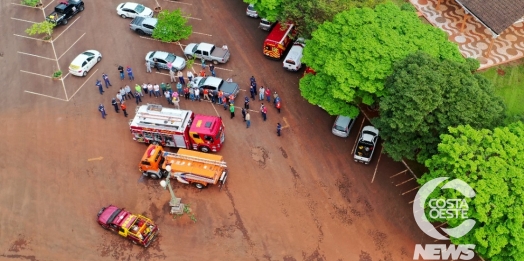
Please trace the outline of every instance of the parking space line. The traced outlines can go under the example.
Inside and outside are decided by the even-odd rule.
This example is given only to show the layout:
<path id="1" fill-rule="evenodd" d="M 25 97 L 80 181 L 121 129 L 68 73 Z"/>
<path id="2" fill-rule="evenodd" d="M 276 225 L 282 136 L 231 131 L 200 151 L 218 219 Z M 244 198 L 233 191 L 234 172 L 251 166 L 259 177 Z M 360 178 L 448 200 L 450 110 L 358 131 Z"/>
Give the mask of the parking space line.
<path id="1" fill-rule="evenodd" d="M 57 61 L 66 53 L 82 38 L 85 34 L 85 33 L 81 35 L 80 38 L 79 38 L 65 51 L 61 56 L 57 58 Z"/>
<path id="2" fill-rule="evenodd" d="M 233 72 L 233 70 L 223 68 L 217 67 L 215 65 L 215 69 L 225 70 L 226 71 Z"/>
<path id="3" fill-rule="evenodd" d="M 418 189 L 419 188 L 421 187 L 419 186 L 416 187 L 401 194 L 402 195 L 404 195 Z"/>
<path id="4" fill-rule="evenodd" d="M 66 100 L 69 101 L 78 93 L 78 92 L 91 78 L 92 77 L 95 75 L 98 70 L 97 68 L 95 71 L 91 73 L 91 74 L 86 80 L 75 92 L 71 97 Z"/>
<path id="5" fill-rule="evenodd" d="M 37 55 L 26 53 L 18 51 L 18 53 L 22 54 L 36 57 L 50 60 L 55 61 L 57 60 L 50 58 Z"/>
<path id="6" fill-rule="evenodd" d="M 21 70 L 19 71 L 30 74 L 39 76 L 49 78 L 53 78 L 50 76 L 40 74 L 27 71 Z"/>
<path id="7" fill-rule="evenodd" d="M 70 74 L 69 72 L 61 79 L 65 80 Z"/>
<path id="8" fill-rule="evenodd" d="M 166 2 L 175 3 L 189 5 L 193 5 L 189 3 L 179 2 L 181 1 L 177 1 L 163 0 Z"/>
<path id="9" fill-rule="evenodd" d="M 13 35 L 24 38 L 35 40 L 46 42 L 47 42 L 46 40 L 35 38 L 21 35 L 15 34 L 13 34 Z"/>
<path id="10" fill-rule="evenodd" d="M 377 162 L 373 176 L 371 183 L 373 183 L 375 176 L 376 175 L 379 164 L 382 154 L 383 147 L 382 147 L 380 152 L 378 161 Z"/>
<path id="11" fill-rule="evenodd" d="M 55 1 L 51 1 L 50 3 L 45 6 L 42 10 L 43 10 L 45 16 L 45 9 Z"/>
<path id="12" fill-rule="evenodd" d="M 193 19 L 201 21 L 202 19 L 189 16 L 182 16 L 182 17 L 190 19 Z"/>
<path id="13" fill-rule="evenodd" d="M 32 94 L 41 96 L 55 99 L 63 101 L 67 101 L 66 102 L 69 100 L 66 100 L 59 98 L 43 94 L 29 91 L 25 90 L 24 92 Z"/>
<path id="14" fill-rule="evenodd" d="M 411 204 L 415 201 L 413 200 L 408 203 L 409 204 Z"/>
<path id="15" fill-rule="evenodd" d="M 53 39 L 53 42 L 57 40 L 60 36 L 72 26 L 81 16 L 79 16 L 70 24 L 69 25 L 69 26 L 60 33 L 57 37 Z"/>
<path id="16" fill-rule="evenodd" d="M 197 32 L 192 32 L 195 34 L 205 35 L 208 36 L 213 36 L 210 34 L 201 33 Z"/>
<path id="17" fill-rule="evenodd" d="M 9 4 L 20 6 L 31 8 L 35 9 L 39 9 L 41 8 L 25 5 L 24 5 L 16 3 L 11 3 Z"/>
<path id="18" fill-rule="evenodd" d="M 395 185 L 395 186 L 399 186 L 404 184 L 410 181 L 414 180 L 414 178 L 411 178 L 407 180 Z"/>
<path id="19" fill-rule="evenodd" d="M 287 128 L 291 127 L 290 126 L 285 117 L 282 117 L 283 120 L 286 125 L 281 127 L 283 128 L 281 129 Z"/>
<path id="20" fill-rule="evenodd" d="M 30 21 L 16 18 L 12 17 L 11 18 L 11 19 L 21 21 L 36 24 L 34 23 L 38 23 L 36 22 Z"/>
<path id="21" fill-rule="evenodd" d="M 389 177 L 392 178 L 399 175 L 404 173 L 407 172 L 407 168 L 406 170 L 400 172 Z"/>

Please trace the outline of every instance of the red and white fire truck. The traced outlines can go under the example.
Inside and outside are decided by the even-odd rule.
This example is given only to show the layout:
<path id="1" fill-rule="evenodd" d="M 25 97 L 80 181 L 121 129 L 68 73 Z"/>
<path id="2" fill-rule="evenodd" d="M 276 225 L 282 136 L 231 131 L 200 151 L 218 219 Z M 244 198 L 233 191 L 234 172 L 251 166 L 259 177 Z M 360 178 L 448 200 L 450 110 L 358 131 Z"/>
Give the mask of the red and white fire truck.
<path id="1" fill-rule="evenodd" d="M 217 152 L 222 148 L 225 137 L 225 127 L 220 117 L 196 114 L 191 111 L 169 108 L 164 108 L 160 105 L 154 104 L 148 104 L 137 107 L 135 118 L 129 122 L 132 135 L 134 140 L 142 143 L 160 145 L 167 147 L 174 147 L 197 150 L 204 152 L 212 151 Z"/>

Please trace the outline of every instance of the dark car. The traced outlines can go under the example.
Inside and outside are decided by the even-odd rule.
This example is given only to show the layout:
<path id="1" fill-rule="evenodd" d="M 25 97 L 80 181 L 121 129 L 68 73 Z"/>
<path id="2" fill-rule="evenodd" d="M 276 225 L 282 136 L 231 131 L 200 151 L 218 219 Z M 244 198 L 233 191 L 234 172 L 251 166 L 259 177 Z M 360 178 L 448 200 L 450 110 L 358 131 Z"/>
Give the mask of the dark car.
<path id="1" fill-rule="evenodd" d="M 46 17 L 46 20 L 57 25 L 64 25 L 68 23 L 68 20 L 78 13 L 84 10 L 84 2 L 81 0 L 71 0 L 67 1 L 62 1 L 56 6 L 55 6 L 54 10 L 51 14 Z"/>

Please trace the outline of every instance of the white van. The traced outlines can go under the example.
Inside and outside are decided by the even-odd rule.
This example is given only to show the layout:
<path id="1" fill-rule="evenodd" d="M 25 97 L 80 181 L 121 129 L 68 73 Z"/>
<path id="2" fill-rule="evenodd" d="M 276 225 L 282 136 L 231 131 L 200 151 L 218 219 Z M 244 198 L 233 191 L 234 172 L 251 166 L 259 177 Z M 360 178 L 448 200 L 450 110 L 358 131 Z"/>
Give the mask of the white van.
<path id="1" fill-rule="evenodd" d="M 293 45 L 285 58 L 283 62 L 283 66 L 286 70 L 293 71 L 297 71 L 301 68 L 302 64 L 301 63 L 301 59 L 303 54 L 303 50 L 305 46 L 305 42 L 303 38 L 299 38 Z"/>

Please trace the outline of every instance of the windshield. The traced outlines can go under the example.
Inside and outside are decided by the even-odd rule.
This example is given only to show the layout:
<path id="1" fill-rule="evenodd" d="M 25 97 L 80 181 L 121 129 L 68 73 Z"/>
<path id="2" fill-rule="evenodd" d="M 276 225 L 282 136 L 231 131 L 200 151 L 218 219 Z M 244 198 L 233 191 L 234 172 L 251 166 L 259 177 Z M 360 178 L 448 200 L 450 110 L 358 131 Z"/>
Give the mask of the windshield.
<path id="1" fill-rule="evenodd" d="M 138 13 L 142 13 L 145 9 L 146 8 L 142 5 L 137 5 L 135 9 L 136 12 Z"/>
<path id="2" fill-rule="evenodd" d="M 248 10 L 252 11 L 256 11 L 255 10 L 253 5 L 248 5 Z"/>
<path id="3" fill-rule="evenodd" d="M 169 53 L 166 58 L 167 63 L 168 62 L 172 62 L 171 63 L 176 59 L 176 56 L 170 53 Z"/>
<path id="4" fill-rule="evenodd" d="M 198 83 L 198 87 L 200 87 L 204 85 L 206 78 L 202 78 Z"/>
<path id="5" fill-rule="evenodd" d="M 94 53 L 89 52 L 85 52 L 82 54 L 89 56 L 94 56 Z"/>
<path id="6" fill-rule="evenodd" d="M 363 134 L 367 134 L 373 136 L 373 138 L 376 134 L 372 132 L 368 131 L 364 131 Z"/>

